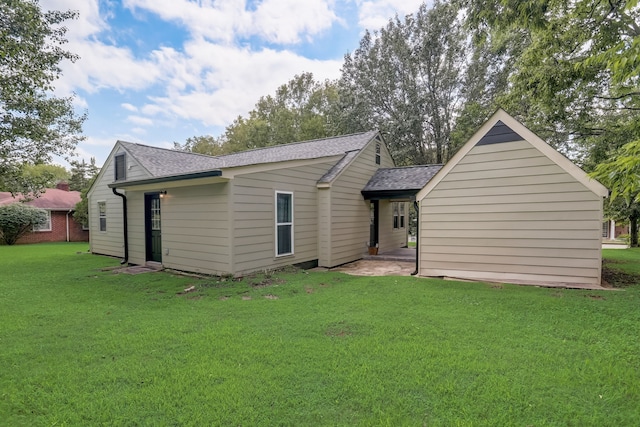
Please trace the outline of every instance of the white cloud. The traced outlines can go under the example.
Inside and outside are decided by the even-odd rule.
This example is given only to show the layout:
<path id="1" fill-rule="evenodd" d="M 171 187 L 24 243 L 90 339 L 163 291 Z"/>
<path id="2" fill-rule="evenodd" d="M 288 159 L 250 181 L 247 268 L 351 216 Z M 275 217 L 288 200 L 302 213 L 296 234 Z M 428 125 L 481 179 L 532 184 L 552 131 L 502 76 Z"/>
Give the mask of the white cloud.
<path id="1" fill-rule="evenodd" d="M 312 69 L 316 79 L 338 78 L 341 61 L 313 61 L 290 52 L 265 49 L 258 52 L 213 44 L 200 40 L 186 43 L 184 55 L 172 58 L 165 68 L 173 66 L 172 79 L 168 82 L 166 94 L 149 98 L 150 102 L 141 107 L 142 113 L 149 116 L 166 115 L 188 120 L 193 119 L 201 121 L 206 125 L 221 126 L 227 125 L 240 114 L 244 114 L 253 108 L 259 97 L 274 92 L 277 87 L 285 83 L 295 75 Z"/>
<path id="2" fill-rule="evenodd" d="M 121 106 L 123 108 L 126 110 L 133 112 L 137 112 L 138 110 L 139 109 L 135 106 L 129 103 L 122 103 Z"/>
<path id="3" fill-rule="evenodd" d="M 245 0 L 227 0 L 223 1 L 201 0 L 196 2 L 187 0 L 125 0 L 124 5 L 132 10 L 144 10 L 155 14 L 165 20 L 181 23 L 196 38 L 201 36 L 220 43 L 229 44 L 240 38 L 259 36 L 272 43 L 290 44 L 297 43 L 302 39 L 319 33 L 329 28 L 339 19 L 333 10 L 335 0 L 262 0 L 254 10 L 247 9 Z"/>
<path id="4" fill-rule="evenodd" d="M 127 117 L 127 121 L 134 124 L 141 126 L 152 126 L 153 124 L 153 120 L 149 118 L 135 115 L 131 115 Z"/>
<path id="5" fill-rule="evenodd" d="M 407 15 L 417 11 L 424 0 L 356 0 L 359 7 L 359 26 L 364 29 L 377 30 L 387 25 L 388 21 L 393 18 L 397 14 L 399 18 L 403 19 Z"/>

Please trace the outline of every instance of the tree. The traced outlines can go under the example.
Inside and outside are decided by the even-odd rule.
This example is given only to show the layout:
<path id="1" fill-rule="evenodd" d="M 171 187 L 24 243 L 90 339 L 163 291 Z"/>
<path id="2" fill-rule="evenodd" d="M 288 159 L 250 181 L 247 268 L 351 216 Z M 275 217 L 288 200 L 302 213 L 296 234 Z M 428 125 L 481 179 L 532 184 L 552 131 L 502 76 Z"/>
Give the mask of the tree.
<path id="1" fill-rule="evenodd" d="M 90 178 L 85 188 L 81 189 L 81 199 L 76 205 L 73 213 L 73 217 L 77 223 L 84 224 L 89 224 L 89 205 L 88 198 L 87 194 L 93 183 L 97 177 L 97 174 Z"/>
<path id="2" fill-rule="evenodd" d="M 339 131 L 336 125 L 336 118 L 331 116 L 337 111 L 334 107 L 338 99 L 336 83 L 330 81 L 318 82 L 314 80 L 312 73 L 302 73 L 278 88 L 274 96 L 269 95 L 261 97 L 247 117 L 238 116 L 225 130 L 221 137 L 199 136 L 188 138 L 184 144 L 174 142 L 174 149 L 216 156 L 251 149 L 336 135 Z"/>
<path id="3" fill-rule="evenodd" d="M 69 179 L 69 173 L 63 166 L 48 164 L 24 164 L 20 169 L 20 175 L 17 180 L 11 180 L 10 185 L 6 182 L 10 180 L 0 180 L 0 191 L 9 191 L 14 193 L 20 193 L 27 197 L 38 197 L 42 189 L 54 187 L 59 181 L 65 181 Z"/>
<path id="4" fill-rule="evenodd" d="M 354 54 L 346 54 L 340 81 L 341 111 L 340 121 L 343 132 L 379 129 L 385 138 L 398 164 L 443 163 L 452 155 L 451 134 L 457 116 L 463 104 L 462 84 L 467 66 L 465 51 L 465 38 L 457 4 L 435 1 L 432 8 L 422 5 L 418 11 L 402 20 L 397 17 L 389 22 L 386 27 L 373 33 L 366 32 Z"/>
<path id="5" fill-rule="evenodd" d="M 490 34 L 483 39 L 498 40 L 506 34 L 518 33 L 529 42 L 514 62 L 510 79 L 510 90 L 499 102 L 511 113 L 517 115 L 526 125 L 566 154 L 582 162 L 587 169 L 592 168 L 603 159 L 602 155 L 613 151 L 625 143 L 640 138 L 640 123 L 637 119 L 637 113 L 640 108 L 640 90 L 638 86 L 640 70 L 640 12 L 636 1 L 623 1 L 596 2 L 589 0 L 571 0 L 524 2 L 513 0 L 467 0 L 469 23 L 477 33 Z"/>
<path id="6" fill-rule="evenodd" d="M 89 164 L 83 159 L 80 161 L 74 160 L 70 161 L 71 167 L 71 176 L 69 180 L 69 188 L 73 191 L 81 191 L 90 186 L 90 180 L 99 173 L 100 168 L 96 167 L 95 158 L 91 156 Z"/>
<path id="7" fill-rule="evenodd" d="M 625 217 L 629 220 L 630 230 L 630 247 L 638 247 L 638 221 L 640 217 L 640 141 L 636 141 L 623 146 L 610 161 L 601 163 L 597 166 L 591 176 L 599 180 L 610 189 L 609 212 L 613 217 Z"/>
<path id="8" fill-rule="evenodd" d="M 89 224 L 88 213 L 89 208 L 87 194 L 89 190 L 96 178 L 100 170 L 95 163 L 95 158 L 91 157 L 89 165 L 84 160 L 80 161 L 71 161 L 72 167 L 72 176 L 69 183 L 71 191 L 81 191 L 81 200 L 76 204 L 73 216 L 78 223 L 85 224 Z"/>
<path id="9" fill-rule="evenodd" d="M 255 107 L 249 114 L 248 118 L 238 117 L 225 131 L 223 139 L 225 146 L 232 152 L 305 140 L 321 138 L 335 135 L 337 130 L 331 125 L 336 121 L 331 119 L 332 105 L 338 100 L 336 84 L 330 81 L 318 82 L 314 80 L 312 73 L 302 73 L 278 88 L 274 96 L 268 95 L 260 98 Z"/>
<path id="10" fill-rule="evenodd" d="M 47 213 L 45 210 L 26 205 L 20 202 L 0 206 L 0 238 L 8 245 L 14 245 L 18 239 L 32 229 L 34 225 L 41 224 L 47 220 Z"/>
<path id="11" fill-rule="evenodd" d="M 174 141 L 174 149 L 180 151 L 185 151 L 213 156 L 216 156 L 224 154 L 228 154 L 227 148 L 223 143 L 223 139 L 208 135 L 204 136 L 199 136 L 189 137 L 183 145 Z"/>
<path id="12" fill-rule="evenodd" d="M 48 162 L 53 155 L 66 156 L 70 154 L 81 139 L 81 126 L 86 116 L 76 114 L 72 104 L 72 97 L 57 97 L 53 95 L 53 83 L 61 74 L 59 63 L 65 60 L 75 61 L 78 57 L 64 50 L 66 28 L 60 24 L 65 21 L 76 17 L 76 12 L 64 11 L 43 12 L 36 0 L 5 0 L 0 3 L 0 119 L 0 185 L 14 192 L 34 186 L 24 174 L 24 166 Z"/>

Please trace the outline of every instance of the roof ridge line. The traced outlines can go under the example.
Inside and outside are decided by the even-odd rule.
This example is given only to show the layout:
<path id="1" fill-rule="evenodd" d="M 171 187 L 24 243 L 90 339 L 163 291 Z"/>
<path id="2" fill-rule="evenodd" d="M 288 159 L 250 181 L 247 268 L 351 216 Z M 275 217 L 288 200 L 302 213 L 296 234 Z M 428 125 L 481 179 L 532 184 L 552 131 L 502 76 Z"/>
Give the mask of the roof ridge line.
<path id="1" fill-rule="evenodd" d="M 367 133 L 373 133 L 378 131 L 371 130 L 371 131 L 358 132 L 350 134 L 344 135 L 338 135 L 322 138 L 310 139 L 312 140 L 297 141 L 281 144 L 277 144 L 264 147 L 260 147 L 222 155 L 218 156 L 215 156 L 215 158 L 222 159 L 229 156 L 251 152 L 275 148 L 276 147 L 290 146 L 295 145 L 313 142 L 316 142 L 333 139 L 340 139 L 350 137 L 357 135 L 363 135 Z M 354 151 L 359 151 L 357 150 L 350 150 L 345 152 Z"/>

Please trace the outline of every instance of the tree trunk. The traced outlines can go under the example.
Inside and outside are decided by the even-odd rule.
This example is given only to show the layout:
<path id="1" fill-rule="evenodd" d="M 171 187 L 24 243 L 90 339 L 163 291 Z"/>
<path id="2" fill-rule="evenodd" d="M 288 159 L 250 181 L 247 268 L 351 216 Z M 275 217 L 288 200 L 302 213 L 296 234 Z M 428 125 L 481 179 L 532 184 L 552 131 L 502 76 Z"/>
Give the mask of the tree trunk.
<path id="1" fill-rule="evenodd" d="M 640 213 L 638 210 L 633 210 L 633 211 L 629 218 L 630 222 L 630 247 L 638 247 L 638 220 Z"/>

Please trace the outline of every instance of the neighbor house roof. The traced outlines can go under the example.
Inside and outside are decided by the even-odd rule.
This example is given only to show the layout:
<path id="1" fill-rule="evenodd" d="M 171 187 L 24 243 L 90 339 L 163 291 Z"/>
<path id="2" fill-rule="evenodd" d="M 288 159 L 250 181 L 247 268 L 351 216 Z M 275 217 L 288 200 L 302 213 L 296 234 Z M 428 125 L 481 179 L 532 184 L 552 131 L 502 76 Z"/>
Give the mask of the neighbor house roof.
<path id="1" fill-rule="evenodd" d="M 377 135 L 377 131 L 371 131 L 348 135 L 272 146 L 219 156 L 209 156 L 174 150 L 166 149 L 122 141 L 118 141 L 120 145 L 126 149 L 153 177 L 177 176 L 212 170 L 295 160 L 303 160 L 337 156 L 360 150 L 373 138 Z"/>
<path id="2" fill-rule="evenodd" d="M 80 192 L 76 191 L 68 191 L 57 189 L 46 189 L 39 197 L 24 203 L 28 205 L 44 209 L 57 211 L 56 210 L 66 211 L 75 209 L 76 204 L 81 200 Z M 0 193 L 0 205 L 5 205 L 17 202 L 23 200 L 24 196 L 18 194 L 15 198 L 9 193 Z"/>
<path id="3" fill-rule="evenodd" d="M 429 182 L 442 167 L 439 163 L 431 165 L 421 165 L 405 167 L 387 168 L 380 168 L 376 172 L 365 186 L 361 192 L 365 199 L 388 198 L 397 198 L 414 196 L 420 190 Z"/>

